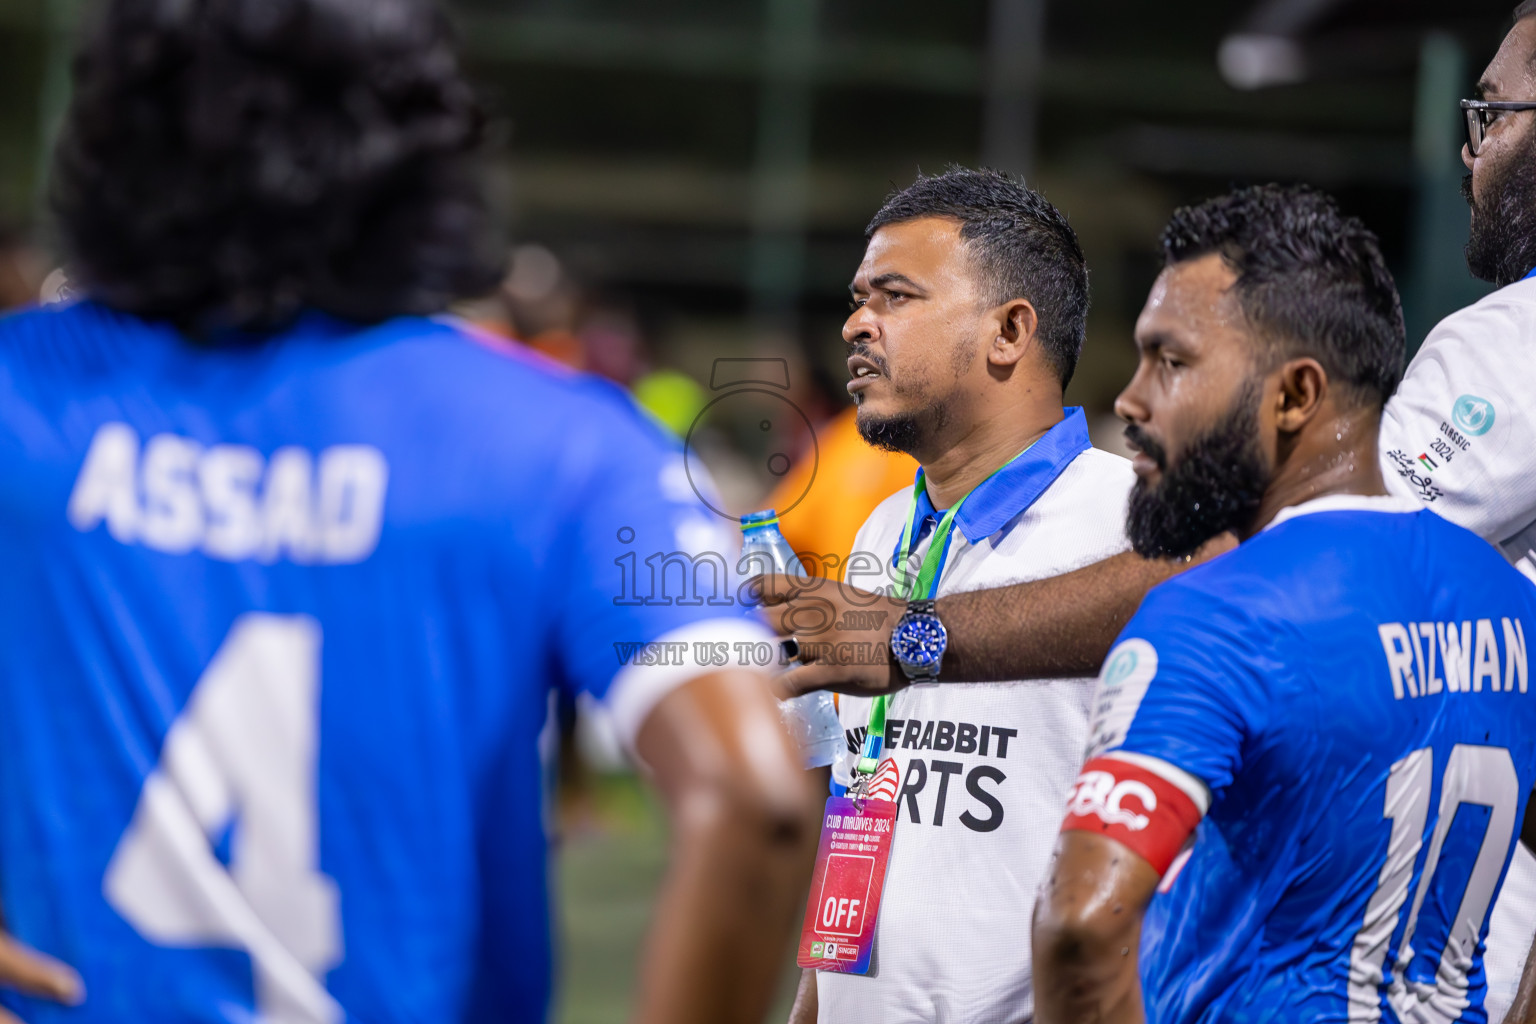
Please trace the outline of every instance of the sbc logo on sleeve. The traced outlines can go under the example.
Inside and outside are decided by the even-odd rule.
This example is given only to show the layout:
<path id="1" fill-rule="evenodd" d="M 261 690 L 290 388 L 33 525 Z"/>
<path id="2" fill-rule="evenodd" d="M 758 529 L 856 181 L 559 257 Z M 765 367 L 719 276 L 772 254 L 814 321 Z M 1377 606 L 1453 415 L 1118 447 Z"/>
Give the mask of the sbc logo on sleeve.
<path id="1" fill-rule="evenodd" d="M 1147 784 L 1134 779 L 1118 779 L 1108 771 L 1084 771 L 1077 781 L 1068 802 L 1068 814 L 1081 817 L 1093 815 L 1110 825 L 1122 825 L 1132 831 L 1143 831 L 1151 821 L 1146 814 L 1136 812 L 1122 802 L 1128 797 L 1133 798 L 1146 813 L 1154 812 L 1158 806 L 1156 794 Z"/>
<path id="2" fill-rule="evenodd" d="M 1169 868 L 1203 816 L 1195 801 L 1178 785 L 1144 765 L 1108 757 L 1090 760 L 1084 767 L 1068 799 L 1062 831 L 1090 831 L 1111 838 L 1143 857 L 1162 876 Z"/>

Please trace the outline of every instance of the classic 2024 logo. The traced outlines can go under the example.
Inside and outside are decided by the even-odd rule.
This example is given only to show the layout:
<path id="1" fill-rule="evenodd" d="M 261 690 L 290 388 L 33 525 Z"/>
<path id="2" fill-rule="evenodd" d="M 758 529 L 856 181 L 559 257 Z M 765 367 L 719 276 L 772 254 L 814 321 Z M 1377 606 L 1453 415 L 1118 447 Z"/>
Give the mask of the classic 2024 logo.
<path id="1" fill-rule="evenodd" d="M 1495 410 L 1493 404 L 1487 400 L 1472 394 L 1464 394 L 1457 399 L 1453 407 L 1451 417 L 1456 428 L 1468 436 L 1474 437 L 1484 435 L 1493 427 L 1495 420 Z"/>

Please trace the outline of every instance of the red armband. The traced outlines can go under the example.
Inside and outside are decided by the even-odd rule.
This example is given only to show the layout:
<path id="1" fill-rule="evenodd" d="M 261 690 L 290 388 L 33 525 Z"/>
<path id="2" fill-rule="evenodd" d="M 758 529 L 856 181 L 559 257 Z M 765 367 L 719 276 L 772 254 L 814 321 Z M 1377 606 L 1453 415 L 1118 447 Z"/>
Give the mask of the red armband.
<path id="1" fill-rule="evenodd" d="M 1082 830 L 1100 833 L 1130 848 L 1151 864 L 1160 877 L 1166 872 L 1203 816 L 1193 799 L 1184 790 L 1146 767 L 1109 757 L 1090 759 L 1080 774 L 1069 797 L 1062 831 Z"/>

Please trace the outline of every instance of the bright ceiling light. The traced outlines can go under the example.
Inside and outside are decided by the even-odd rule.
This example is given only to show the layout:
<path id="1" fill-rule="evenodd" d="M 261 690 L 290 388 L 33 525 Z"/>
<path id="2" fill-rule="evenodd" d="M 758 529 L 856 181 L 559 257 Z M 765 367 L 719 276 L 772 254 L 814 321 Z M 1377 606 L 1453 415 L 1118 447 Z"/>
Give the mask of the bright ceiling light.
<path id="1" fill-rule="evenodd" d="M 1298 43 L 1290 37 L 1265 34 L 1240 33 L 1227 36 L 1221 43 L 1217 55 L 1218 66 L 1223 77 L 1232 87 L 1248 90 L 1295 83 L 1305 80 L 1307 73 L 1305 57 Z"/>

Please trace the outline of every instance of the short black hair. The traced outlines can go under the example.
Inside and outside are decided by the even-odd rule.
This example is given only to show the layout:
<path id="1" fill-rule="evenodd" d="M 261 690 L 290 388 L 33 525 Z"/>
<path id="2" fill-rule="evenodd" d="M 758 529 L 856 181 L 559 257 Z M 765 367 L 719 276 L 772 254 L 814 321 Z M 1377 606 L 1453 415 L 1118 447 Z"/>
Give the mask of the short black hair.
<path id="1" fill-rule="evenodd" d="M 1377 237 L 1356 218 L 1343 216 L 1333 198 L 1310 187 L 1270 185 L 1245 188 L 1176 211 L 1162 234 L 1162 247 L 1168 266 L 1217 252 L 1237 275 L 1234 291 L 1247 320 L 1274 343 L 1282 359 L 1303 355 L 1317 359 L 1333 383 L 1355 400 L 1383 405 L 1404 376 L 1405 330 L 1398 290 L 1381 254 Z"/>
<path id="2" fill-rule="evenodd" d="M 993 304 L 1024 297 L 1034 306 L 1039 319 L 1038 336 L 1049 363 L 1065 388 L 1072 376 L 1084 343 L 1089 298 L 1088 271 L 1079 240 L 1065 217 L 1050 201 L 1018 180 L 995 170 L 953 167 L 939 175 L 920 175 L 913 184 L 890 195 L 866 228 L 866 239 L 882 226 L 931 216 L 959 220 L 961 234 L 983 278 Z"/>
<path id="3" fill-rule="evenodd" d="M 473 163 L 485 122 L 474 92 L 460 73 L 446 17 L 432 0 L 109 0 L 75 60 L 75 90 L 55 155 L 51 196 L 72 277 L 91 297 L 133 314 L 167 320 L 194 335 L 275 329 L 309 307 L 361 322 L 440 311 L 456 299 L 489 292 L 500 279 L 504 254 Z"/>

